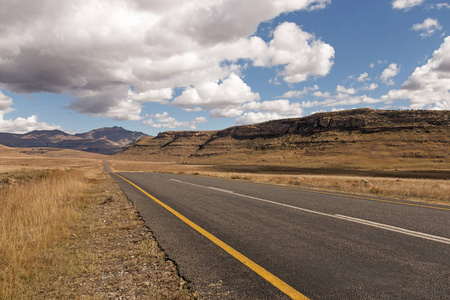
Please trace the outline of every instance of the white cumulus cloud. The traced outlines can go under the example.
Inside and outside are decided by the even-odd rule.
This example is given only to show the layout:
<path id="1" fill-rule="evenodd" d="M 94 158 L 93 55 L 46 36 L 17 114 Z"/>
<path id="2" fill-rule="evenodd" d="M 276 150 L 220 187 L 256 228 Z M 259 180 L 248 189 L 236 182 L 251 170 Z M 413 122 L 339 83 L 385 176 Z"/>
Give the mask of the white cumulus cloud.
<path id="1" fill-rule="evenodd" d="M 439 4 L 431 5 L 431 8 L 440 9 L 438 10 L 445 8 L 450 9 L 450 4 L 448 3 L 437 3 Z"/>
<path id="2" fill-rule="evenodd" d="M 423 4 L 424 0 L 394 0 L 392 3 L 392 7 L 395 9 L 409 10 L 411 8 L 415 6 Z"/>
<path id="3" fill-rule="evenodd" d="M 171 104 L 184 108 L 192 109 L 198 107 L 209 110 L 227 107 L 231 105 L 235 105 L 259 99 L 259 94 L 252 92 L 250 87 L 238 76 L 233 73 L 222 82 L 205 82 L 194 87 L 189 87 L 179 96 L 174 99 Z"/>
<path id="4" fill-rule="evenodd" d="M 315 38 L 312 34 L 306 32 L 293 23 L 286 22 L 278 26 L 274 33 L 274 38 L 270 43 L 269 52 L 271 55 L 269 64 L 274 65 L 283 65 L 284 69 L 281 74 L 286 82 L 292 83 L 296 83 L 304 81 L 311 76 L 324 76 L 328 74 L 332 66 L 335 52 L 333 47 L 320 40 Z"/>
<path id="5" fill-rule="evenodd" d="M 346 88 L 340 85 L 337 85 L 336 91 L 339 93 L 349 94 L 351 95 L 356 93 L 356 90 L 354 88 L 350 88 L 346 89 Z"/>
<path id="6" fill-rule="evenodd" d="M 170 88 L 165 88 L 161 89 L 149 90 L 142 92 L 141 93 L 130 90 L 129 91 L 130 98 L 134 101 L 141 103 L 150 102 L 162 103 L 166 103 L 172 98 L 173 90 Z"/>
<path id="7" fill-rule="evenodd" d="M 311 100 L 301 102 L 301 107 L 304 108 L 318 107 L 319 108 L 327 107 L 348 106 L 354 106 L 360 104 L 372 104 L 385 101 L 380 99 L 373 98 L 366 95 L 352 95 L 344 93 L 339 93 L 336 95 L 331 95 L 323 100 Z"/>
<path id="8" fill-rule="evenodd" d="M 416 68 L 412 74 L 399 90 L 392 90 L 381 98 L 385 100 L 410 99 L 411 108 L 418 109 L 428 108 L 431 109 L 450 109 L 450 36 L 448 36 L 437 50 L 433 54 L 432 58 L 428 60 L 426 64 Z"/>
<path id="9" fill-rule="evenodd" d="M 383 70 L 381 76 L 380 74 L 380 78 L 383 82 L 384 83 L 389 86 L 394 84 L 394 82 L 392 78 L 396 76 L 399 73 L 400 69 L 395 63 L 391 63 L 387 68 Z"/>
<path id="10" fill-rule="evenodd" d="M 422 32 L 420 34 L 421 37 L 426 37 L 432 35 L 435 31 L 440 30 L 442 30 L 442 26 L 439 23 L 437 19 L 427 18 L 421 23 L 414 24 L 412 27 L 413 30 Z"/>
<path id="11" fill-rule="evenodd" d="M 305 87 L 301 90 L 292 90 L 284 93 L 282 97 L 285 98 L 300 98 L 305 95 L 309 94 L 310 92 L 315 91 L 319 89 L 319 85 L 315 85 L 311 87 Z"/>
<path id="12" fill-rule="evenodd" d="M 142 119 L 140 115 L 141 113 L 142 107 L 139 103 L 135 102 L 130 99 L 123 101 L 120 102 L 116 105 L 112 107 L 109 107 L 107 111 L 103 114 L 100 115 L 102 116 L 106 116 L 112 118 L 116 120 L 138 120 Z"/>
<path id="13" fill-rule="evenodd" d="M 38 122 L 38 115 L 33 115 L 29 117 L 25 118 L 19 117 L 15 119 L 5 119 L 0 114 L 0 132 L 19 133 L 25 133 L 36 130 L 52 130 L 57 129 L 61 130 L 61 127 L 57 125 L 50 125 L 44 122 Z"/>
<path id="14" fill-rule="evenodd" d="M 197 117 L 190 121 L 178 121 L 174 118 L 169 116 L 168 112 L 162 112 L 164 113 L 151 115 L 149 119 L 144 121 L 143 123 L 150 126 L 154 128 L 168 128 L 172 129 L 184 127 L 191 129 L 196 129 L 196 126 L 201 123 L 206 123 L 207 119 L 203 117 Z"/>
<path id="15" fill-rule="evenodd" d="M 200 93 L 209 89 L 205 85 L 225 81 L 245 68 L 242 61 L 250 60 L 254 65 L 267 68 L 279 67 L 282 78 L 288 82 L 300 82 L 311 76 L 325 76 L 333 65 L 334 48 L 291 23 L 282 24 L 275 29 L 272 42 L 267 43 L 253 35 L 261 22 L 269 21 L 281 14 L 301 10 L 323 9 L 331 0 L 304 0 L 300 1 L 284 0 L 195 0 L 191 1 L 173 0 L 102 0 L 92 1 L 70 0 L 58 1 L 0 0 L 0 88 L 17 93 L 48 92 L 65 94 L 74 99 L 67 108 L 80 113 L 130 120 L 138 120 L 141 107 L 145 102 L 167 103 L 175 88 L 190 90 L 194 86 L 199 95 L 201 106 L 208 109 L 208 100 Z M 219 103 L 218 95 L 210 95 L 210 102 Z M 184 101 L 184 107 L 193 106 Z M 130 86 L 135 94 L 129 95 Z"/>
<path id="16" fill-rule="evenodd" d="M 241 125 L 258 123 L 271 120 L 288 118 L 301 117 L 303 114 L 303 109 L 299 103 L 290 103 L 289 100 L 283 99 L 278 100 L 258 102 L 253 102 L 243 105 L 242 109 L 246 111 L 244 114 L 236 119 L 236 124 Z"/>
<path id="17" fill-rule="evenodd" d="M 240 116 L 244 113 L 244 109 L 242 107 L 236 106 L 228 106 L 230 107 L 223 108 L 213 109 L 210 114 L 211 117 L 216 118 L 231 118 Z"/>
<path id="18" fill-rule="evenodd" d="M 286 99 L 277 99 L 279 100 L 261 101 L 253 101 L 241 105 L 225 107 L 225 108 L 213 110 L 210 115 L 215 118 L 223 118 L 238 117 L 235 122 L 239 125 L 256 123 L 266 121 L 273 119 L 277 119 L 297 117 L 301 117 L 303 113 L 303 109 L 299 103 L 292 103 Z"/>
<path id="19" fill-rule="evenodd" d="M 357 79 L 358 82 L 362 82 L 366 81 L 370 79 L 368 76 L 369 76 L 367 72 L 360 74 L 358 78 Z M 371 68 L 373 68 L 372 64 L 371 63 Z"/>
<path id="20" fill-rule="evenodd" d="M 33 115 L 26 118 L 20 117 L 13 119 L 5 119 L 4 115 L 9 113 L 13 111 L 11 107 L 13 104 L 12 98 L 5 95 L 0 91 L 0 132 L 19 133 L 26 133 L 35 130 L 46 130 L 61 129 L 61 127 L 57 125 L 50 125 L 44 122 L 38 122 L 38 115 Z"/>
<path id="21" fill-rule="evenodd" d="M 5 95 L 0 91 L 0 115 L 4 115 L 14 110 L 11 107 L 13 103 L 12 98 Z"/>
<path id="22" fill-rule="evenodd" d="M 378 84 L 376 83 L 371 83 L 371 84 L 362 88 L 363 90 L 367 90 L 372 91 L 378 88 Z"/>
<path id="23" fill-rule="evenodd" d="M 259 123 L 267 121 L 280 119 L 289 118 L 289 116 L 284 116 L 280 114 L 272 112 L 246 112 L 244 115 L 236 119 L 236 124 L 239 125 L 246 125 Z M 297 116 L 292 116 L 295 117 Z"/>
<path id="24" fill-rule="evenodd" d="M 258 102 L 251 102 L 243 105 L 243 110 L 249 110 L 262 111 L 279 113 L 279 114 L 287 116 L 301 116 L 302 112 L 302 109 L 299 103 L 290 103 L 290 101 L 285 99 L 281 99 L 277 100 Z"/>

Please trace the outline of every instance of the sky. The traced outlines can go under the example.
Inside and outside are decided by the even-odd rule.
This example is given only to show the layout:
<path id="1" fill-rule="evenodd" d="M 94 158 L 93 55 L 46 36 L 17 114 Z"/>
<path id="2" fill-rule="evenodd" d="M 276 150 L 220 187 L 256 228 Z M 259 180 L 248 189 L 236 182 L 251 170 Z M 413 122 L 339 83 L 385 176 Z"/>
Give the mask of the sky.
<path id="1" fill-rule="evenodd" d="M 316 113 L 368 107 L 375 109 L 417 109 L 450 110 L 450 2 L 442 0 L 200 0 L 193 1 L 177 0 L 13 0 L 0 0 L 0 132 L 24 133 L 29 131 L 58 129 L 71 133 L 79 133 L 102 127 L 119 126 L 153 135 L 170 130 L 216 130 L 238 125 L 251 124 L 277 119 L 307 116 Z"/>

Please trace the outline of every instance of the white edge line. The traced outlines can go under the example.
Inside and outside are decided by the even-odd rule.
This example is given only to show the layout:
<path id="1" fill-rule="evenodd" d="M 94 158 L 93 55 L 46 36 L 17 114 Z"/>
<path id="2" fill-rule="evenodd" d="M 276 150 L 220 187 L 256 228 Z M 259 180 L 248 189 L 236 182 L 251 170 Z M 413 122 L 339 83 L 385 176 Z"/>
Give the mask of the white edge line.
<path id="1" fill-rule="evenodd" d="M 450 239 L 443 237 L 428 234 L 414 231 L 402 228 L 384 224 L 342 215 L 336 214 L 329 214 L 302 208 L 269 200 L 260 198 L 237 193 L 232 191 L 213 187 L 208 187 L 192 183 L 182 181 L 175 179 L 169 179 L 176 182 L 177 182 L 217 191 L 231 194 L 259 201 L 277 205 L 289 208 L 311 213 L 325 216 L 357 223 L 378 228 L 403 234 L 411 236 L 425 239 L 446 244 L 450 244 Z"/>
<path id="2" fill-rule="evenodd" d="M 355 218 L 341 215 L 335 215 L 335 217 L 345 220 L 378 228 L 396 232 L 412 236 L 430 240 L 440 242 L 446 244 L 450 244 L 450 239 L 443 237 L 428 234 L 393 226 L 360 219 Z"/>
<path id="3" fill-rule="evenodd" d="M 231 194 L 235 194 L 235 192 L 230 190 L 223 189 L 214 187 L 207 187 L 210 189 L 222 192 Z"/>

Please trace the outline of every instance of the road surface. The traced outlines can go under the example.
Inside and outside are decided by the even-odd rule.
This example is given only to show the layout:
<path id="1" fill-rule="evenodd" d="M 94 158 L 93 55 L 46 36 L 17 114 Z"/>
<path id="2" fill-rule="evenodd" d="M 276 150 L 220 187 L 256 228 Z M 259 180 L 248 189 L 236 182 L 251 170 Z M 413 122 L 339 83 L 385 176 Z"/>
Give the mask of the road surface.
<path id="1" fill-rule="evenodd" d="M 448 299 L 450 294 L 450 207 L 410 202 L 305 190 L 303 189 L 193 176 L 153 173 L 120 173 L 112 175 L 128 197 L 134 204 L 161 246 L 167 254 L 178 266 L 180 273 L 200 295 L 207 299 L 285 299 L 306 297 L 312 299 Z"/>

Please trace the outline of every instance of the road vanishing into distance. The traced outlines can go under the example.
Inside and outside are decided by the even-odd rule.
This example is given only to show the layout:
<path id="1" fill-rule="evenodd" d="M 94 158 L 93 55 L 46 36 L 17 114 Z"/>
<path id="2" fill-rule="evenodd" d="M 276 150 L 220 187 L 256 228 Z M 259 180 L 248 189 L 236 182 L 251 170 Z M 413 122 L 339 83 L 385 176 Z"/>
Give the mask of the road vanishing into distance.
<path id="1" fill-rule="evenodd" d="M 111 174 L 118 184 L 136 207 L 168 257 L 178 265 L 179 272 L 200 294 L 200 298 L 212 299 L 450 299 L 450 207 L 411 202 L 316 191 L 297 188 L 193 176 L 153 173 L 128 173 Z"/>

